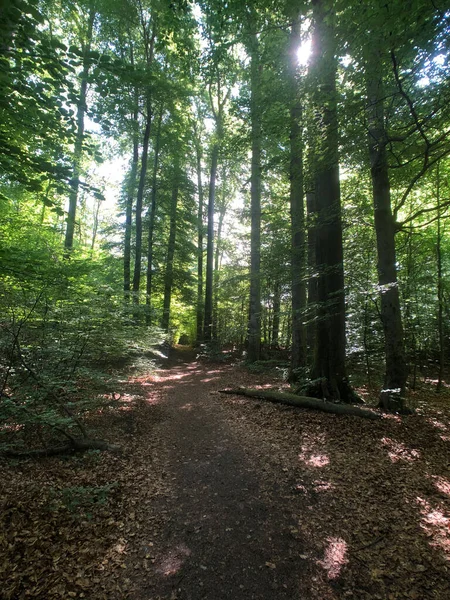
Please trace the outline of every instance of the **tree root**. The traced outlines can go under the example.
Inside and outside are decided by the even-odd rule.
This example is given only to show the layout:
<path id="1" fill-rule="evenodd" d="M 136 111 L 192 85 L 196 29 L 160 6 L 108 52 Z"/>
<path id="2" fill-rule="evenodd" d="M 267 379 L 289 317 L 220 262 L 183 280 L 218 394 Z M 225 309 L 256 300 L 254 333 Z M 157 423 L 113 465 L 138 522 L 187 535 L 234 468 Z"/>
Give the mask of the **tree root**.
<path id="1" fill-rule="evenodd" d="M 90 450 L 95 450 L 117 452 L 121 452 L 121 448 L 116 445 L 112 445 L 102 440 L 84 439 L 74 439 L 74 441 L 63 445 L 46 448 L 30 450 L 20 450 L 6 449 L 0 451 L 1 456 L 13 458 L 36 458 L 54 456 L 64 454 L 69 454 L 79 452 L 84 452 Z"/>
<path id="2" fill-rule="evenodd" d="M 381 419 L 381 415 L 370 410 L 344 404 L 339 404 L 318 400 L 314 398 L 273 390 L 263 390 L 244 388 L 236 388 L 238 389 L 220 390 L 220 393 L 242 395 L 249 397 L 257 398 L 277 403 L 281 403 L 301 408 L 305 408 L 315 410 L 341 415 L 357 416 L 363 418 L 374 420 Z"/>

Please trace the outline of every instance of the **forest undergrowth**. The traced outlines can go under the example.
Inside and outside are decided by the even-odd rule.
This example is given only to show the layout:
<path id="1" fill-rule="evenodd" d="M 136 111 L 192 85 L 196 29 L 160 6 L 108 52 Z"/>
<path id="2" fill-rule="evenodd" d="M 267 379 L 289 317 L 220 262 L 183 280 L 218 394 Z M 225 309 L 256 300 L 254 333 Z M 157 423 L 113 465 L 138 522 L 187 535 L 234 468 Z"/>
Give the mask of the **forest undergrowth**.
<path id="1" fill-rule="evenodd" d="M 249 387 L 284 385 L 272 375 L 251 372 L 235 365 L 204 362 L 180 363 L 162 371 L 122 377 L 115 393 L 121 397 L 117 407 L 105 408 L 88 416 L 88 426 L 98 437 L 122 448 L 121 453 L 92 451 L 72 456 L 21 460 L 2 460 L 0 582 L 4 600 L 28 598 L 149 599 L 188 598 L 187 589 L 194 567 L 187 554 L 174 569 L 161 570 L 163 541 L 176 534 L 170 508 L 174 503 L 173 450 L 169 430 L 176 401 L 179 408 L 195 410 L 196 403 L 205 407 L 207 418 L 218 422 L 251 466 L 264 496 L 276 492 L 278 501 L 266 519 L 280 518 L 279 534 L 289 548 L 289 556 L 277 555 L 255 567 L 277 582 L 279 592 L 269 589 L 267 598 L 284 598 L 283 581 L 275 577 L 286 566 L 298 574 L 297 597 L 307 599 L 445 599 L 449 597 L 450 517 L 449 443 L 450 439 L 450 393 L 436 395 L 430 385 L 416 392 L 417 415 L 400 418 L 391 414 L 376 422 L 285 407 L 236 396 L 223 397 L 217 390 L 238 384 Z M 197 490 L 207 516 L 212 498 Z M 201 577 L 220 580 L 216 570 L 202 570 Z M 160 578 L 170 582 L 170 593 L 160 593 Z M 189 552 L 195 554 L 202 537 L 201 529 Z M 255 530 L 265 525 L 255 521 Z"/>

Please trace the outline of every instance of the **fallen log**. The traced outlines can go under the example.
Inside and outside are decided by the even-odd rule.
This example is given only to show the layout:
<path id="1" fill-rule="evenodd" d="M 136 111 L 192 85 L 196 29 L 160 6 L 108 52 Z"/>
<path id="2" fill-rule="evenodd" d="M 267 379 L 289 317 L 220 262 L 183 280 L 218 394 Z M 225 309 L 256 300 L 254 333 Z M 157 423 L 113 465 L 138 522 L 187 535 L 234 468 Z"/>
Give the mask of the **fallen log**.
<path id="1" fill-rule="evenodd" d="M 341 415 L 357 416 L 363 418 L 374 420 L 381 419 L 381 415 L 373 411 L 346 404 L 337 404 L 305 396 L 299 396 L 295 394 L 273 390 L 264 390 L 245 388 L 236 388 L 238 389 L 219 390 L 220 393 L 241 395 L 283 404 Z"/>
<path id="2" fill-rule="evenodd" d="M 86 439 L 74 439 L 73 442 L 57 446 L 53 446 L 46 448 L 27 450 L 23 450 L 5 449 L 0 451 L 0 455 L 11 458 L 35 458 L 46 457 L 79 452 L 84 452 L 90 450 L 110 451 L 115 452 L 121 452 L 121 448 L 116 445 L 112 445 L 102 440 Z"/>

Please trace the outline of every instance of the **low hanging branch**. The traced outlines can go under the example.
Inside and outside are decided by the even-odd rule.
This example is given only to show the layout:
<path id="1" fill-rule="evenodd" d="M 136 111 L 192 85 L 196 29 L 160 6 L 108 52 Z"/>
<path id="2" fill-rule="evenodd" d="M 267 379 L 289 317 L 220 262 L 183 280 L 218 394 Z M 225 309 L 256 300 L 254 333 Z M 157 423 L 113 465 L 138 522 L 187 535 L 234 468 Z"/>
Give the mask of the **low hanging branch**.
<path id="1" fill-rule="evenodd" d="M 381 418 L 381 414 L 354 406 L 350 406 L 346 404 L 336 404 L 309 397 L 273 390 L 264 390 L 244 388 L 236 388 L 238 389 L 220 390 L 220 393 L 241 395 L 270 401 L 276 403 L 281 403 L 301 408 L 305 408 L 315 410 L 341 415 L 357 416 L 363 418 L 377 420 Z"/>

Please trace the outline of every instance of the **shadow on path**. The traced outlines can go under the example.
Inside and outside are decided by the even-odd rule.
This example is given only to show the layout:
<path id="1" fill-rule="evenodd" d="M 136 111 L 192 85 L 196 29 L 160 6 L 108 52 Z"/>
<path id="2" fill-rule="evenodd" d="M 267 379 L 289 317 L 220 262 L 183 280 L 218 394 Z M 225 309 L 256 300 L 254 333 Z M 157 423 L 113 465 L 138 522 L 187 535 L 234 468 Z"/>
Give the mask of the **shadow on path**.
<path id="1" fill-rule="evenodd" d="M 164 396 L 163 404 L 167 413 L 161 432 L 161 439 L 169 451 L 169 476 L 172 480 L 172 495 L 169 506 L 160 507 L 170 515 L 154 563 L 154 585 L 150 591 L 152 597 L 191 599 L 290 599 L 298 597 L 298 583 L 303 571 L 302 549 L 289 530 L 295 526 L 290 514 L 283 514 L 283 508 L 278 502 L 276 481 L 272 482 L 273 492 L 262 491 L 259 480 L 260 473 L 256 472 L 229 429 L 219 408 L 211 399 L 211 387 L 217 388 L 218 377 L 222 386 L 233 383 L 233 368 L 186 363 L 193 358 L 193 352 L 176 350 L 169 358 L 169 370 L 160 370 L 157 384 Z"/>

